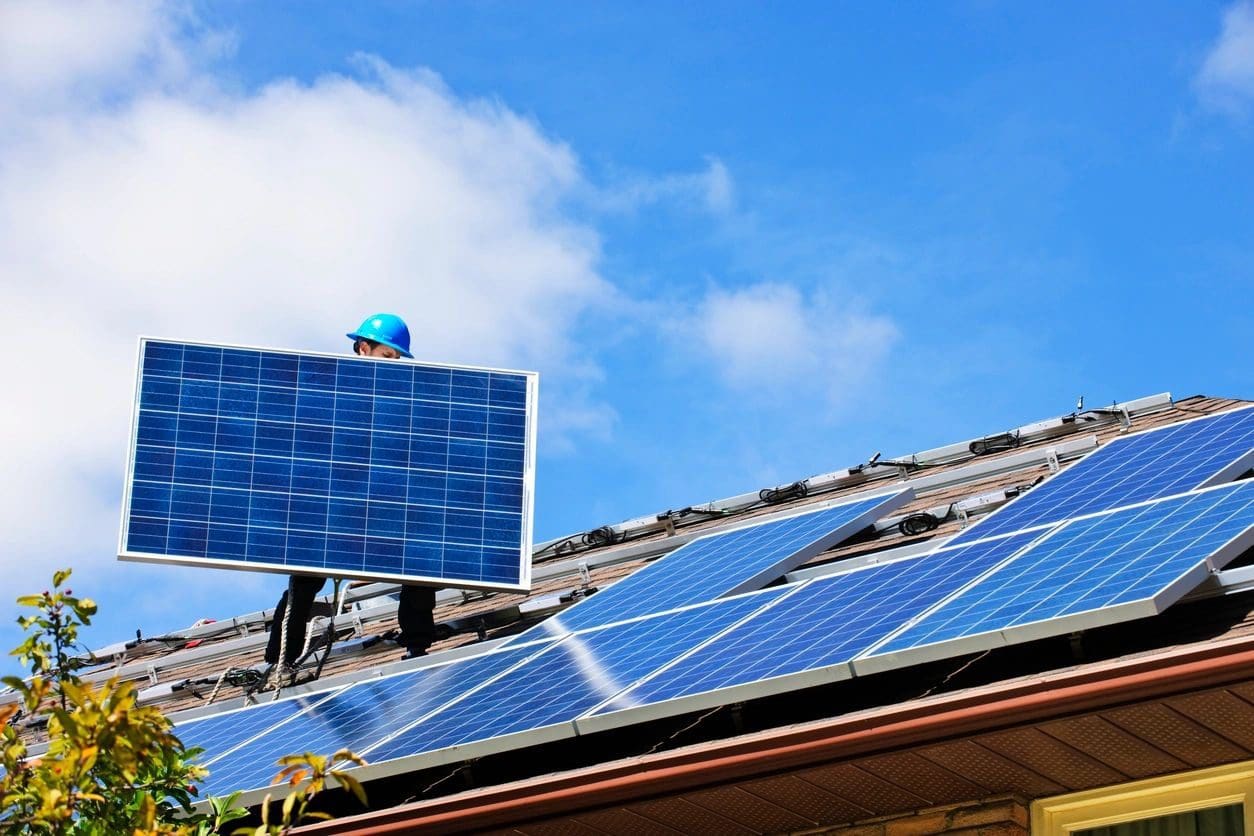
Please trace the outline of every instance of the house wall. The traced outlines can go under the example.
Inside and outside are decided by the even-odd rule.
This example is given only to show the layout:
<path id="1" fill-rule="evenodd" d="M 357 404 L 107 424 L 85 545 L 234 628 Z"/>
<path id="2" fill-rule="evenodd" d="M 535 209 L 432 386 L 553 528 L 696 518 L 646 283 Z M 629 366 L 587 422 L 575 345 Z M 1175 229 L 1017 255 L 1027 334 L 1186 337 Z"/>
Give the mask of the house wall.
<path id="1" fill-rule="evenodd" d="M 935 833 L 950 836 L 1026 836 L 1029 832 L 1029 801 L 1016 796 L 1003 796 L 979 801 L 933 808 L 910 814 L 881 818 L 850 825 L 804 831 L 805 834 L 831 834 L 835 836 L 930 836 Z"/>

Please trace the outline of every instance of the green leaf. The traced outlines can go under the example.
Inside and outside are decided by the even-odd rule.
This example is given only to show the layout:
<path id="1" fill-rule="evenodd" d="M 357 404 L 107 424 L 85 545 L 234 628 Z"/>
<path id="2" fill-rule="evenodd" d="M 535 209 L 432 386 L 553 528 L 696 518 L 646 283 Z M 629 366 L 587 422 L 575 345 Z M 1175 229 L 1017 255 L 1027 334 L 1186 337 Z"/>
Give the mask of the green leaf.
<path id="1" fill-rule="evenodd" d="M 54 571 L 53 580 L 53 587 L 59 587 L 72 575 L 72 569 L 68 568 Z"/>

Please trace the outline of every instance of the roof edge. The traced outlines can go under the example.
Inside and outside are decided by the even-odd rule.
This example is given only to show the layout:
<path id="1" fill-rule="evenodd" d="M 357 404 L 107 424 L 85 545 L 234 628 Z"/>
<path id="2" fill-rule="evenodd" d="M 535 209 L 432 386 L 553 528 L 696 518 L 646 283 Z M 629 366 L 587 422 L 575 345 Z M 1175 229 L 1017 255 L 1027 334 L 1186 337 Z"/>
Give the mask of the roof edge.
<path id="1" fill-rule="evenodd" d="M 364 834 L 409 832 L 417 826 L 430 833 L 450 833 L 495 827 L 601 807 L 623 801 L 743 779 L 811 765 L 993 730 L 999 727 L 1222 685 L 1254 676 L 1254 635 L 1110 663 L 1096 663 L 1054 674 L 861 712 L 840 718 L 756 733 L 732 740 L 715 742 L 406 805 L 299 828 L 296 833 L 325 834 L 348 831 Z"/>

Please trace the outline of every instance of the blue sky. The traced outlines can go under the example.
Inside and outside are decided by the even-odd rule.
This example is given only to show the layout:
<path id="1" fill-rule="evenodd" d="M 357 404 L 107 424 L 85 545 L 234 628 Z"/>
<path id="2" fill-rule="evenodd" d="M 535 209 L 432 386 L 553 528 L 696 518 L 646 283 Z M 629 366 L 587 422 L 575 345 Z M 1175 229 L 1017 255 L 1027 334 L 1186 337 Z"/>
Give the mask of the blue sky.
<path id="1" fill-rule="evenodd" d="M 0 277 L 10 349 L 2 363 L 11 398 L 3 432 L 0 556 L 11 593 L 0 606 L 0 640 L 15 645 L 12 597 L 44 586 L 53 566 L 72 565 L 104 613 L 86 641 L 95 646 L 273 605 L 282 577 L 117 563 L 114 554 L 135 340 L 139 333 L 318 350 L 348 350 L 342 333 L 374 310 L 396 310 L 412 322 L 419 358 L 538 369 L 542 378 L 536 533 L 540 540 L 852 465 L 875 453 L 902 454 L 1068 412 L 1080 394 L 1092 405 L 1162 392 L 1254 397 L 1248 337 L 1254 280 L 1254 4 L 841 4 L 373 3 L 60 4 L 0 2 Z"/>

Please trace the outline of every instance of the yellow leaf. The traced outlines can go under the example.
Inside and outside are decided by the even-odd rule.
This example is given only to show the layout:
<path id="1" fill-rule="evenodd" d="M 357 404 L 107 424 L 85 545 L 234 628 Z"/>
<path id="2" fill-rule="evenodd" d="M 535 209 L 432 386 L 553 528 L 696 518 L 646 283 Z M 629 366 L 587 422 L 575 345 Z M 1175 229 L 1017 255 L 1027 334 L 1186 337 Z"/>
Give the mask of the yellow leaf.
<path id="1" fill-rule="evenodd" d="M 361 802 L 363 806 L 367 806 L 367 799 L 364 789 L 359 781 L 351 775 L 336 770 L 332 775 Z"/>
<path id="2" fill-rule="evenodd" d="M 366 761 L 362 758 L 347 748 L 343 748 L 335 753 L 332 757 L 332 761 L 349 761 L 359 765 L 365 765 Z"/>
<path id="3" fill-rule="evenodd" d="M 282 807 L 282 816 L 285 823 L 290 822 L 293 808 L 300 797 L 298 793 L 291 793 L 285 800 Z"/>

